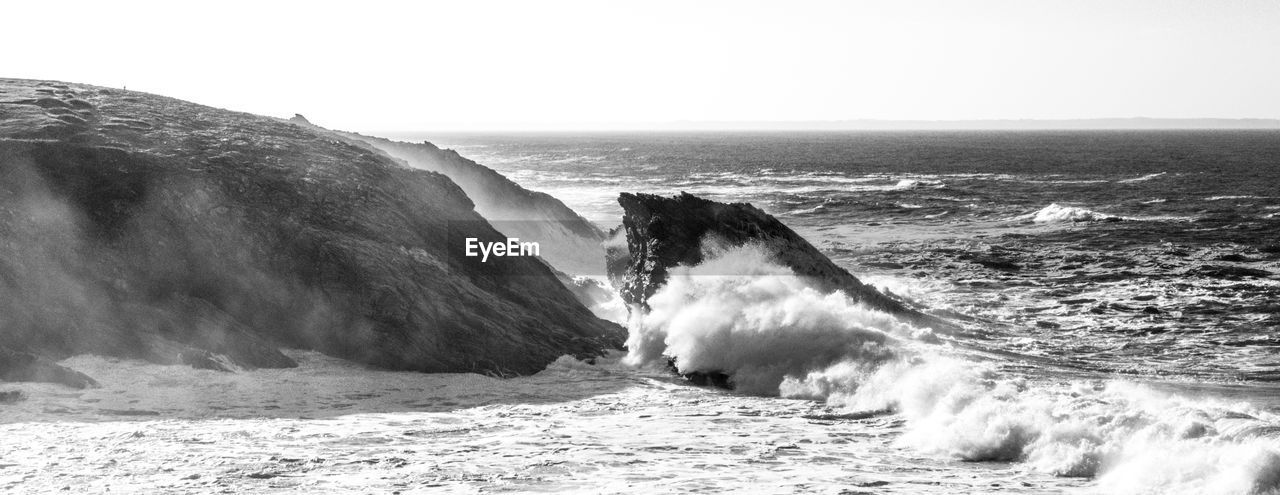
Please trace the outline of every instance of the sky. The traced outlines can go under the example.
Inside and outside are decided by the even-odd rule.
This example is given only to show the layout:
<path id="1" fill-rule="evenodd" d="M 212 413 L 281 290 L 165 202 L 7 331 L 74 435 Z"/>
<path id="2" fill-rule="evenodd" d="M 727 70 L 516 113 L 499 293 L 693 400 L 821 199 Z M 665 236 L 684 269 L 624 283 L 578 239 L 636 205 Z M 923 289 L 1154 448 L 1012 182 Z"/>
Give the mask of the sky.
<path id="1" fill-rule="evenodd" d="M 655 126 L 684 122 L 796 122 L 871 119 L 904 120 L 1062 119 L 1133 117 L 1172 118 L 1280 118 L 1280 0 L 862 1 L 461 1 L 270 1 L 164 2 L 66 0 L 57 2 L 26 1 L 7 4 L 0 36 L 0 77 L 51 79 L 146 91 L 230 109 L 283 117 L 301 113 L 322 126 L 351 130 L 601 129 Z"/>

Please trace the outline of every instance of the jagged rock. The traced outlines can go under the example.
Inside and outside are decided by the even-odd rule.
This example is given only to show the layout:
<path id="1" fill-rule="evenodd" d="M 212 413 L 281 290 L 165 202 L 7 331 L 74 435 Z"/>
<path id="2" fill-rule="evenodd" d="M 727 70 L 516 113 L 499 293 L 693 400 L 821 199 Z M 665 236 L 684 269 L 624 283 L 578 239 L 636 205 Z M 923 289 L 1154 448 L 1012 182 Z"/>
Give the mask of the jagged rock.
<path id="1" fill-rule="evenodd" d="M 591 356 L 622 345 L 624 330 L 592 316 L 536 257 L 509 258 L 482 267 L 461 255 L 462 244 L 451 242 L 451 232 L 493 242 L 506 239 L 476 212 L 463 190 L 443 175 L 404 166 L 383 153 L 324 130 L 277 119 L 221 110 L 154 95 L 81 85 L 0 79 L 0 345 L 51 357 L 93 353 L 170 363 L 180 359 L 171 346 L 151 345 L 161 339 L 224 356 L 240 368 L 293 366 L 275 346 L 301 347 L 387 368 L 439 372 L 483 372 L 503 375 L 537 372 L 561 355 Z M 79 121 L 56 118 L 70 111 Z"/>
<path id="2" fill-rule="evenodd" d="M 70 387 L 79 389 L 100 387 L 97 382 L 85 374 L 72 370 L 41 357 L 30 353 L 16 351 L 0 346 L 0 381 L 13 382 L 37 382 L 61 384 Z"/>
<path id="3" fill-rule="evenodd" d="M 624 273 L 610 273 L 611 278 L 622 279 L 620 293 L 626 303 L 647 307 L 646 301 L 666 282 L 668 270 L 679 265 L 696 265 L 703 261 L 702 243 L 709 235 L 732 246 L 758 242 L 774 253 L 777 262 L 792 269 L 798 275 L 809 278 L 813 287 L 827 292 L 842 291 L 850 298 L 869 307 L 891 313 L 913 323 L 938 329 L 951 327 L 950 323 L 917 311 L 863 283 L 847 271 L 835 264 L 807 241 L 773 217 L 749 204 L 739 203 L 725 204 L 704 199 L 685 193 L 673 197 L 623 193 L 618 200 L 624 210 L 623 227 L 626 233 L 629 259 Z"/>
<path id="4" fill-rule="evenodd" d="M 225 372 L 234 372 L 234 367 L 222 356 L 218 355 L 206 350 L 193 350 L 182 351 L 178 355 L 178 361 L 183 364 L 188 365 L 196 369 L 202 369 Z"/>

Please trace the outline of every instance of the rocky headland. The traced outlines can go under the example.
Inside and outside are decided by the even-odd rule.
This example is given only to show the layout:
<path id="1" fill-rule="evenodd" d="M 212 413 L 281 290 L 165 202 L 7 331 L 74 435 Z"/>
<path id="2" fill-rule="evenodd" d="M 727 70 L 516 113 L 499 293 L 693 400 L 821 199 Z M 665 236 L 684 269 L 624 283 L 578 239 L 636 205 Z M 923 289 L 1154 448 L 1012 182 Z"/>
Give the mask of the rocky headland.
<path id="1" fill-rule="evenodd" d="M 38 356 L 43 362 L 86 353 L 220 369 L 293 366 L 279 347 L 304 348 L 389 369 L 505 375 L 536 372 L 561 355 L 591 356 L 622 345 L 623 329 L 593 316 L 538 258 L 509 258 L 497 269 L 480 269 L 458 256 L 448 229 L 489 242 L 506 238 L 479 213 L 464 189 L 444 175 L 409 167 L 383 153 L 313 126 L 213 108 L 145 93 L 59 82 L 0 79 L 0 343 L 10 354 Z"/>

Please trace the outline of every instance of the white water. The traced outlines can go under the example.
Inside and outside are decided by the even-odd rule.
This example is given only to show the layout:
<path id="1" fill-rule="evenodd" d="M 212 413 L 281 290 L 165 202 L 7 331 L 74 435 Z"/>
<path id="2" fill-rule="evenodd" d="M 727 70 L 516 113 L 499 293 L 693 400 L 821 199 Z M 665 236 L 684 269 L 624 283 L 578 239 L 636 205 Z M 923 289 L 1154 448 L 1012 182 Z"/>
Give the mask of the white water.
<path id="1" fill-rule="evenodd" d="M 26 392 L 28 400 L 0 407 L 0 492 L 7 493 L 486 493 L 837 493 L 843 490 L 920 494 L 975 493 L 1002 485 L 1028 491 L 1057 491 L 1082 484 L 1078 480 L 951 462 L 895 447 L 890 440 L 902 429 L 892 418 L 851 421 L 824 418 L 832 409 L 812 401 L 750 396 L 691 386 L 666 373 L 633 369 L 610 358 L 592 367 L 565 357 L 536 376 L 504 380 L 468 374 L 427 374 L 370 370 L 315 353 L 290 351 L 301 367 L 234 374 L 84 356 L 63 363 L 99 378 L 104 388 L 79 392 L 44 384 L 9 384 Z"/>
<path id="2" fill-rule="evenodd" d="M 861 416 L 892 413 L 906 421 L 905 430 L 894 445 L 916 452 L 960 460 L 1007 462 L 1024 469 L 1055 476 L 1097 478 L 1097 487 L 1107 493 L 1211 493 L 1234 494 L 1280 492 L 1280 445 L 1273 433 L 1280 430 L 1280 417 L 1246 403 L 1159 392 L 1141 385 L 1119 381 L 1059 380 L 1002 373 L 996 363 L 972 361 L 942 345 L 930 344 L 932 332 L 908 326 L 883 313 L 853 304 L 839 294 L 823 296 L 785 269 L 768 262 L 768 255 L 755 247 L 733 249 L 699 266 L 674 269 L 669 283 L 649 300 L 651 312 L 631 318 L 628 363 L 658 363 L 670 355 L 681 372 L 724 372 L 732 375 L 736 388 L 745 393 L 820 400 L 846 414 Z"/>

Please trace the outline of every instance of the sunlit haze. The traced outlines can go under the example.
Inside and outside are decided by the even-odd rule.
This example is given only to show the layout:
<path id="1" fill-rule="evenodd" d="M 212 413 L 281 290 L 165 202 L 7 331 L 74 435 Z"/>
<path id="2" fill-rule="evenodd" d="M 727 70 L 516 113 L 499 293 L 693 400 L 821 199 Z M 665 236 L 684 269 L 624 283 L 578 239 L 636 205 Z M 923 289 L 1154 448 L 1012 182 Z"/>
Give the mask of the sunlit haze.
<path id="1" fill-rule="evenodd" d="M 806 122 L 869 119 L 913 120 L 1151 118 L 1280 118 L 1280 3 L 1272 1 L 881 1 L 696 2 L 674 1 L 620 2 L 577 1 L 325 2 L 15 2 L 5 6 L 0 76 L 81 82 L 157 93 L 220 107 L 277 116 L 302 113 L 321 126 L 366 131 L 449 129 L 595 129 L 657 127 L 682 123 Z"/>

